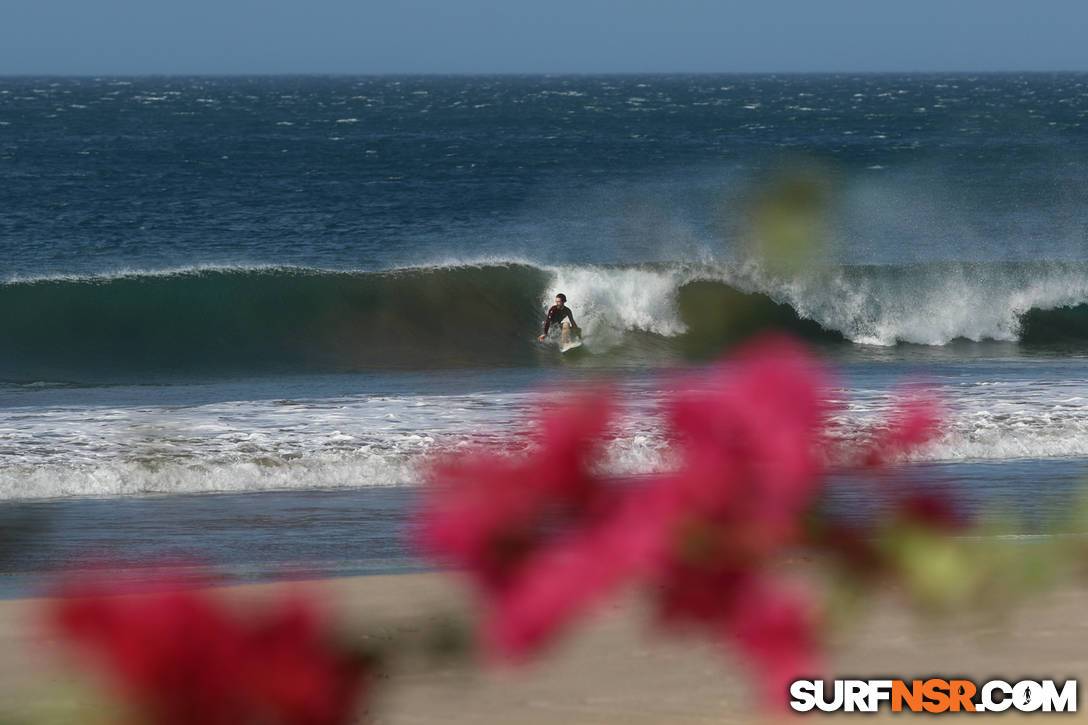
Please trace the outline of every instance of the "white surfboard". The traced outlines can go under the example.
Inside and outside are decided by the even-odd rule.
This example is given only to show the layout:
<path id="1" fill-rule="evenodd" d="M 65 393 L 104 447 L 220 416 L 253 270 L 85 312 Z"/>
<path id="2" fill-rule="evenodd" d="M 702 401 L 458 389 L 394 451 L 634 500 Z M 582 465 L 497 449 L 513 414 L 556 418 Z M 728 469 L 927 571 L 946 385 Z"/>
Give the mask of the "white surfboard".
<path id="1" fill-rule="evenodd" d="M 560 345 L 560 352 L 564 354 L 572 350 L 582 347 L 584 341 L 580 340 L 576 340 Z"/>

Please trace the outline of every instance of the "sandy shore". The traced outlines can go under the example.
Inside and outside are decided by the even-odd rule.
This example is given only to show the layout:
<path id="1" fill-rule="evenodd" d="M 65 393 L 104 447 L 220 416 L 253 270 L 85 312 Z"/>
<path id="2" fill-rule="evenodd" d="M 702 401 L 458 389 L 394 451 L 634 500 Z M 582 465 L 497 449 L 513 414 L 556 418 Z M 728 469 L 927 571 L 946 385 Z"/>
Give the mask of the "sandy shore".
<path id="1" fill-rule="evenodd" d="M 602 612 L 557 646 L 546 660 L 515 671 L 482 671 L 420 656 L 404 657 L 391 665 L 370 707 L 371 722 L 385 723 L 745 723 L 760 719 L 752 708 L 744 672 L 712 643 L 649 635 L 637 602 L 625 602 Z M 954 676 L 979 682 L 998 677 L 1008 680 L 1081 677 L 1088 674 L 1088 589 L 1069 587 L 1026 602 L 1004 620 L 988 615 L 932 620 L 907 611 L 892 599 L 869 603 L 849 628 L 837 634 L 831 650 L 832 676 L 860 678 Z M 434 574 L 327 579 L 302 585 L 264 585 L 224 589 L 225 595 L 243 599 L 266 597 L 286 586 L 303 586 L 329 602 L 348 630 L 379 644 L 420 638 L 450 618 L 467 618 L 466 595 L 457 580 Z M 58 653 L 35 623 L 41 600 L 0 601 L 0 716 L 87 723 L 86 700 L 71 694 L 80 677 L 58 663 Z M 1057 716 L 1065 722 L 1086 720 L 1084 713 Z M 912 717 L 885 713 L 879 720 Z M 1005 714 L 1002 723 L 1019 719 Z M 993 716 L 975 715 L 975 721 Z"/>

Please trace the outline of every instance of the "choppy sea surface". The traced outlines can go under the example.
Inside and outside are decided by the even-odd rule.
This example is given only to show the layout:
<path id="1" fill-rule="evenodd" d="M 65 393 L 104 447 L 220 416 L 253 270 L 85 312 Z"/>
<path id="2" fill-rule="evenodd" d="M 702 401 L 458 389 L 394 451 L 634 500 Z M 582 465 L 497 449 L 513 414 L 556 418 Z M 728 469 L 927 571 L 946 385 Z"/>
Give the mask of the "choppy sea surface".
<path id="1" fill-rule="evenodd" d="M 11 582 L 54 568 L 77 556 L 112 550 L 137 561 L 184 549 L 242 577 L 397 570 L 419 566 L 399 537 L 425 457 L 477 443 L 503 443 L 565 389 L 608 378 L 629 401 L 602 465 L 621 476 L 649 473 L 669 465 L 659 412 L 671 370 L 700 364 L 738 336 L 713 310 L 742 309 L 748 327 L 775 324 L 808 339 L 837 372 L 841 430 L 863 436 L 903 383 L 928 382 L 946 399 L 950 417 L 942 439 L 916 455 L 919 475 L 980 511 L 995 506 L 1024 513 L 1020 533 L 1035 532 L 1070 505 L 1088 453 L 1088 78 L 1086 74 L 954 75 L 98 78 L 0 77 L 0 515 L 38 522 L 3 561 Z M 790 196 L 795 173 L 818 189 L 819 251 L 783 267 L 752 256 L 752 227 L 774 193 Z M 587 340 L 584 353 L 571 359 L 535 339 L 550 299 L 564 291 Z M 852 493 L 843 487 L 830 498 L 850 510 Z"/>

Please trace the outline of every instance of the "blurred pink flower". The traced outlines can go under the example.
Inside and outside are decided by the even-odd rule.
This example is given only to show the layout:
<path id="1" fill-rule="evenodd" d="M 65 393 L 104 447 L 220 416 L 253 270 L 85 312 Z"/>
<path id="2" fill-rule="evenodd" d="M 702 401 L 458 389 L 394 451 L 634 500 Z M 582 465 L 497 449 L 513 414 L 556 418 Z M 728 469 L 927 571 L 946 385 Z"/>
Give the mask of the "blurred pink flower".
<path id="1" fill-rule="evenodd" d="M 681 525 L 693 516 L 728 529 L 727 544 L 730 549 L 742 549 L 743 559 L 774 550 L 796 537 L 801 512 L 811 504 L 823 475 L 821 450 L 827 414 L 827 374 L 800 346 L 784 339 L 774 338 L 746 347 L 734 362 L 719 363 L 706 383 L 694 392 L 678 394 L 670 403 L 671 418 L 684 456 L 676 472 L 659 483 L 676 490 L 688 500 L 681 506 Z"/>
<path id="2" fill-rule="evenodd" d="M 792 549 L 807 543 L 805 522 L 823 488 L 828 445 L 829 375 L 802 346 L 780 337 L 758 342 L 686 383 L 666 400 L 669 425 L 680 461 L 674 471 L 616 485 L 591 472 L 613 408 L 609 395 L 555 410 L 541 421 L 543 451 L 530 460 L 512 461 L 482 451 L 436 466 L 423 512 L 421 535 L 427 550 L 465 568 L 481 588 L 485 602 L 484 638 L 491 650 L 512 657 L 527 657 L 549 642 L 564 626 L 622 585 L 638 581 L 654 594 L 662 623 L 700 627 L 740 649 L 759 675 L 766 695 L 783 704 L 786 681 L 813 672 L 818 660 L 816 607 L 800 591 L 788 590 L 766 574 Z M 876 464 L 928 440 L 936 426 L 936 408 L 908 402 L 887 432 L 863 458 Z"/>
<path id="3" fill-rule="evenodd" d="M 487 611 L 486 640 L 492 654 L 516 659 L 531 653 L 553 635 L 569 617 L 579 614 L 590 599 L 616 577 L 614 564 L 599 558 L 602 547 L 589 524 L 611 511 L 617 494 L 592 468 L 612 414 L 612 399 L 609 393 L 598 393 L 543 414 L 537 425 L 540 451 L 525 461 L 481 451 L 438 462 L 431 470 L 430 483 L 419 517 L 420 543 L 426 552 L 465 570 L 485 594 Z"/>
<path id="4" fill-rule="evenodd" d="M 739 587 L 733 608 L 725 622 L 724 632 L 726 643 L 733 643 L 747 659 L 751 667 L 757 673 L 763 700 L 770 708 L 782 708 L 787 701 L 790 683 L 797 679 L 815 677 L 822 669 L 818 631 L 818 614 L 808 595 L 801 591 L 789 588 L 779 582 L 756 574 Z"/>
<path id="5" fill-rule="evenodd" d="M 352 721 L 369 684 L 370 669 L 361 658 L 333 645 L 315 608 L 300 599 L 281 599 L 266 611 L 230 611 L 206 592 L 163 584 L 133 592 L 101 583 L 83 583 L 72 586 L 67 595 L 57 599 L 50 618 L 55 628 L 67 640 L 105 666 L 125 697 L 140 709 L 149 722 L 171 725 L 208 724 L 336 725 Z"/>
<path id="6" fill-rule="evenodd" d="M 485 589 L 499 591 L 520 571 L 523 560 L 566 523 L 591 515 L 604 505 L 605 492 L 590 469 L 598 444 L 612 413 L 610 396 L 598 394 L 584 401 L 549 412 L 539 420 L 540 451 L 528 460 L 517 460 L 482 450 L 439 461 L 430 469 L 430 485 L 422 503 L 420 519 L 421 547 L 428 553 L 469 571 Z"/>
<path id="7" fill-rule="evenodd" d="M 866 465 L 873 466 L 885 465 L 934 440 L 940 434 L 940 423 L 944 416 L 939 403 L 935 397 L 921 390 L 909 391 L 898 398 L 887 422 L 868 447 L 863 459 Z"/>
<path id="8" fill-rule="evenodd" d="M 780 339 L 771 339 L 744 350 L 734 363 L 720 363 L 702 389 L 678 397 L 672 404 L 672 415 L 684 455 L 679 469 L 655 484 L 680 500 L 671 506 L 658 506 L 664 518 L 656 525 L 667 537 L 648 576 L 658 597 L 660 617 L 665 624 L 706 626 L 747 655 L 768 694 L 774 693 L 777 705 L 785 701 L 783 683 L 813 669 L 816 659 L 815 608 L 795 592 L 787 598 L 780 587 L 771 585 L 764 572 L 791 547 L 801 542 L 803 516 L 819 494 L 823 471 L 821 450 L 828 411 L 826 374 L 801 347 Z"/>

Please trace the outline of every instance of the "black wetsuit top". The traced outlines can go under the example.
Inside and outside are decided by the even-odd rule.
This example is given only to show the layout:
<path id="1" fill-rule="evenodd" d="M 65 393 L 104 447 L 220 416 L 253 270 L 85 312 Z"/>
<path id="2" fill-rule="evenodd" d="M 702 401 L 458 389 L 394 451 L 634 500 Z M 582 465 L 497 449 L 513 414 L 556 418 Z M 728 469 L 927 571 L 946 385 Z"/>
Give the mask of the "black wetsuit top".
<path id="1" fill-rule="evenodd" d="M 553 324 L 560 325 L 565 318 L 569 318 L 572 328 L 577 327 L 572 314 L 570 308 L 565 306 L 561 309 L 557 306 L 553 305 L 548 312 L 544 324 L 544 334 L 548 333 L 549 327 Z"/>

